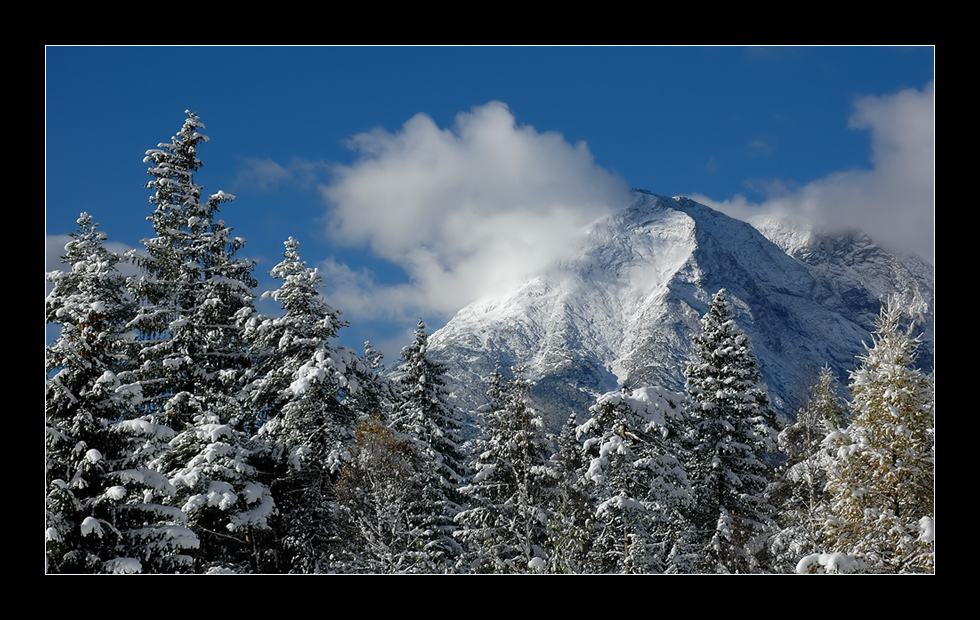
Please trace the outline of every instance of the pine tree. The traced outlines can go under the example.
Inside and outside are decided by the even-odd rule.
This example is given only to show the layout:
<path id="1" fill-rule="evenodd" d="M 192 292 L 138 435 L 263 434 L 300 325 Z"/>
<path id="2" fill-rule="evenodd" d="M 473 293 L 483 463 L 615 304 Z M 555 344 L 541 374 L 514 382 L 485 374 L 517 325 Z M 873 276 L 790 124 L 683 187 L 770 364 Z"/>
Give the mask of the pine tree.
<path id="1" fill-rule="evenodd" d="M 833 450 L 824 445 L 825 440 L 846 426 L 848 418 L 845 401 L 841 395 L 836 376 L 827 365 L 820 370 L 818 380 L 806 389 L 803 399 L 797 410 L 796 420 L 789 424 L 778 434 L 778 445 L 784 460 L 778 465 L 769 493 L 771 503 L 780 507 L 777 517 L 777 530 L 770 542 L 773 558 L 773 569 L 779 572 L 792 572 L 801 557 L 825 549 L 824 526 L 829 500 L 826 488 Z"/>
<path id="2" fill-rule="evenodd" d="M 766 501 L 765 491 L 773 472 L 767 457 L 774 449 L 774 419 L 765 385 L 761 381 L 761 372 L 749 338 L 737 325 L 725 291 L 721 290 L 713 298 L 708 312 L 701 321 L 701 333 L 694 337 L 695 359 L 686 368 L 687 388 L 692 404 L 691 412 L 693 450 L 687 471 L 694 488 L 694 501 L 691 519 L 695 529 L 692 541 L 699 556 L 695 570 L 702 572 L 744 573 L 757 571 L 761 568 L 758 556 L 763 549 L 773 510 Z"/>
<path id="3" fill-rule="evenodd" d="M 252 443 L 261 454 L 265 475 L 271 477 L 273 496 L 279 513 L 271 520 L 278 544 L 278 566 L 281 571 L 308 573 L 327 569 L 331 545 L 336 535 L 333 514 L 333 485 L 340 468 L 343 445 L 352 433 L 355 414 L 344 402 L 361 388 L 348 378 L 358 363 L 350 350 L 333 346 L 331 342 L 343 326 L 338 313 L 319 296 L 323 278 L 316 269 L 308 268 L 298 254 L 299 243 L 291 237 L 285 243 L 284 259 L 271 270 L 271 276 L 282 281 L 279 289 L 264 294 L 282 303 L 284 314 L 274 317 L 253 317 L 246 323 L 246 335 L 254 360 L 247 374 L 252 379 L 246 388 L 251 406 L 263 423 Z"/>
<path id="4" fill-rule="evenodd" d="M 221 423 L 217 416 L 199 410 L 190 423 L 170 441 L 170 449 L 150 463 L 154 469 L 165 472 L 176 491 L 170 503 L 188 516 L 188 523 L 201 542 L 195 557 L 195 569 L 201 572 L 259 572 L 262 567 L 262 550 L 256 545 L 268 526 L 268 521 L 274 510 L 274 504 L 268 487 L 259 480 L 258 473 L 251 463 L 252 453 L 244 433 L 230 425 Z M 182 413 L 194 408 L 196 403 L 178 403 Z M 179 395 L 170 403 L 179 402 Z"/>
<path id="5" fill-rule="evenodd" d="M 934 392 L 933 378 L 915 367 L 917 349 L 921 341 L 912 335 L 913 325 L 901 328 L 902 310 L 896 302 L 890 301 L 882 310 L 876 322 L 871 345 L 860 359 L 860 366 L 851 375 L 853 421 L 846 431 L 830 441 L 837 449 L 828 487 L 831 497 L 831 516 L 828 523 L 832 551 L 856 558 L 866 571 L 891 573 L 934 572 L 935 459 Z"/>
<path id="6" fill-rule="evenodd" d="M 512 378 L 505 379 L 498 369 L 494 372 L 488 393 L 489 404 L 482 413 L 481 434 L 476 441 L 476 458 L 471 468 L 474 472 L 472 480 L 463 490 L 470 506 L 456 517 L 457 522 L 467 526 L 462 534 L 474 559 L 474 569 L 480 572 L 522 573 L 543 571 L 546 566 L 548 504 L 552 499 L 554 481 L 547 468 L 547 460 L 550 448 L 542 417 L 530 406 L 529 395 L 532 384 L 525 376 L 524 368 L 514 368 Z"/>
<path id="7" fill-rule="evenodd" d="M 599 572 L 642 573 L 662 573 L 668 571 L 671 555 L 679 534 L 677 528 L 683 521 L 681 511 L 689 501 L 690 493 L 683 465 L 676 455 L 676 444 L 668 440 L 682 417 L 682 397 L 651 388 L 624 389 L 602 395 L 590 409 L 590 419 L 577 431 L 584 437 L 583 448 L 587 460 L 582 477 L 594 484 L 594 529 L 591 553 L 597 560 L 592 569 Z"/>
<path id="8" fill-rule="evenodd" d="M 579 574 L 595 571 L 590 563 L 594 519 L 593 498 L 589 491 L 589 483 L 580 476 L 584 455 L 577 433 L 576 415 L 572 413 L 560 431 L 557 441 L 557 449 L 549 461 L 549 472 L 554 478 L 554 493 L 551 503 L 551 517 L 548 524 L 548 561 L 547 572 L 558 574 Z"/>
<path id="9" fill-rule="evenodd" d="M 388 379 L 382 352 L 375 349 L 370 341 L 365 341 L 363 354 L 354 366 L 351 379 L 357 383 L 358 389 L 348 395 L 344 402 L 349 411 L 356 412 L 357 416 L 374 417 L 391 422 L 397 398 L 394 386 Z"/>
<path id="10" fill-rule="evenodd" d="M 455 560 L 463 549 L 453 536 L 455 515 L 463 508 L 463 498 L 459 490 L 466 477 L 466 471 L 462 432 L 463 424 L 460 414 L 449 402 L 443 378 L 444 367 L 430 357 L 425 323 L 420 319 L 412 343 L 402 350 L 403 363 L 398 367 L 399 401 L 393 422 L 394 430 L 413 439 L 428 470 L 424 485 L 424 506 L 420 506 L 416 516 L 431 534 L 426 549 L 431 553 L 434 570 L 454 570 Z"/>
<path id="11" fill-rule="evenodd" d="M 245 335 L 252 359 L 247 390 L 251 409 L 259 413 L 259 424 L 279 414 L 284 402 L 283 393 L 302 376 L 311 375 L 318 355 L 339 362 L 338 356 L 330 343 L 346 324 L 340 320 L 340 313 L 328 305 L 319 293 L 323 283 L 322 275 L 315 269 L 307 267 L 299 254 L 299 242 L 291 237 L 284 244 L 283 260 L 269 271 L 273 278 L 282 281 L 279 289 L 263 293 L 262 300 L 272 298 L 281 304 L 283 311 L 280 316 L 252 316 L 245 322 Z M 339 368 L 325 368 L 325 378 L 334 385 L 335 397 L 345 388 L 343 374 Z"/>
<path id="12" fill-rule="evenodd" d="M 134 289 L 141 308 L 131 325 L 140 332 L 139 359 L 144 411 L 177 431 L 169 453 L 163 454 L 154 464 L 172 480 L 178 493 L 171 501 L 187 515 L 202 544 L 195 560 L 198 570 L 258 570 L 257 532 L 265 529 L 273 505 L 268 488 L 257 480 L 247 439 L 254 426 L 252 411 L 244 406 L 243 379 L 250 362 L 242 325 L 253 312 L 253 262 L 235 257 L 244 244 L 219 217 L 219 206 L 235 197 L 220 191 L 203 199 L 203 188 L 195 183 L 194 174 L 202 164 L 197 156 L 199 146 L 209 139 L 198 131 L 204 128 L 197 115 L 187 111 L 187 119 L 173 140 L 147 152 L 144 162 L 149 164 L 152 213 L 148 218 L 157 236 L 144 240 L 146 253 L 130 255 L 143 273 Z"/>
<path id="13" fill-rule="evenodd" d="M 152 179 L 146 186 L 155 191 L 149 199 L 154 208 L 149 218 L 157 236 L 144 240 L 145 254 L 131 253 L 132 260 L 144 271 L 136 286 L 136 295 L 142 306 L 132 325 L 141 332 L 140 362 L 147 405 L 154 412 L 163 411 L 169 399 L 182 394 L 192 395 L 202 409 L 239 428 L 249 424 L 238 400 L 241 376 L 249 362 L 240 323 L 253 312 L 253 262 L 234 257 L 246 241 L 231 234 L 231 230 L 218 216 L 219 206 L 235 197 L 220 191 L 203 200 L 203 188 L 194 182 L 194 173 L 203 165 L 197 157 L 199 145 L 209 139 L 198 131 L 204 128 L 197 115 L 187 111 L 187 119 L 171 143 L 163 143 L 148 151 L 144 160 Z M 176 430 L 190 422 L 194 412 L 178 410 L 172 402 L 168 410 L 179 418 L 168 421 Z"/>
<path id="14" fill-rule="evenodd" d="M 175 491 L 167 479 L 146 465 L 174 431 L 137 416 L 142 393 L 133 372 L 129 348 L 132 339 L 125 327 L 134 310 L 125 290 L 124 279 L 115 268 L 120 259 L 104 247 L 104 236 L 88 214 L 83 213 L 63 259 L 72 269 L 47 274 L 54 286 L 45 303 L 47 322 L 61 327 L 59 338 L 45 349 L 46 368 L 45 403 L 47 571 L 56 572 L 173 572 L 188 569 L 185 549 L 197 546 L 197 538 L 182 525 L 187 518 L 182 512 L 164 507 L 158 501 Z"/>
<path id="15" fill-rule="evenodd" d="M 131 356 L 130 344 L 134 337 L 125 326 L 136 310 L 125 289 L 125 278 L 116 270 L 121 258 L 107 249 L 104 244 L 105 236 L 87 213 L 82 213 L 78 220 L 78 230 L 72 234 L 61 261 L 70 266 L 70 271 L 53 271 L 46 276 L 55 285 L 45 301 L 46 323 L 61 327 L 57 342 L 45 349 L 46 367 L 46 410 L 67 419 L 77 411 L 87 411 L 90 416 L 107 419 L 116 419 L 135 416 L 135 406 L 142 398 L 141 390 L 133 373 L 135 363 Z M 105 391 L 105 383 L 122 384 L 111 399 Z M 97 386 L 103 391 L 93 391 Z"/>

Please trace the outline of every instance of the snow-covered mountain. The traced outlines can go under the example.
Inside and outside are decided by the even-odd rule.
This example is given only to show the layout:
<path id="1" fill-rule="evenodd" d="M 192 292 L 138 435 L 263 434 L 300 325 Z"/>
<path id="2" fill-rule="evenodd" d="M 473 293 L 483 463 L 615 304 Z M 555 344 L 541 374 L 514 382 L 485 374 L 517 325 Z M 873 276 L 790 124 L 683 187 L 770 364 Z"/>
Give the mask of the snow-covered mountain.
<path id="1" fill-rule="evenodd" d="M 829 364 L 844 382 L 868 339 L 872 322 L 887 295 L 897 293 L 923 319 L 926 344 L 919 359 L 925 367 L 932 367 L 934 269 L 920 260 L 900 259 L 858 231 L 835 235 L 821 234 L 773 219 L 754 222 L 755 227 L 685 198 L 670 198 L 637 191 L 631 206 L 593 223 L 574 256 L 549 273 L 535 276 L 507 296 L 479 301 L 463 309 L 430 339 L 430 351 L 448 366 L 451 386 L 462 406 L 473 409 L 483 402 L 484 382 L 496 365 L 526 364 L 530 378 L 536 381 L 535 404 L 545 412 L 549 427 L 557 428 L 573 410 L 584 414 L 597 394 L 628 385 L 654 385 L 682 391 L 684 368 L 691 354 L 691 340 L 714 292 L 726 288 L 740 326 L 751 337 L 774 402 L 785 406 L 822 365 Z"/>

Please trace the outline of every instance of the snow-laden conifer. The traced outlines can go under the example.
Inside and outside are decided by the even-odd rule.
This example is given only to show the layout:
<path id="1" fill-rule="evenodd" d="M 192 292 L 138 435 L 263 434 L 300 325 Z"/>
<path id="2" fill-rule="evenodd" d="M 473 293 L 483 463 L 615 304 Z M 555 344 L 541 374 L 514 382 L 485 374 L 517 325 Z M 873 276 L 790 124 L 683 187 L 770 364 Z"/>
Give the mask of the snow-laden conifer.
<path id="1" fill-rule="evenodd" d="M 222 190 L 205 198 L 202 186 L 195 184 L 194 174 L 203 164 L 198 158 L 198 147 L 209 139 L 198 131 L 205 128 L 196 114 L 187 112 L 187 119 L 173 140 L 147 152 L 143 162 L 149 164 L 152 213 L 148 218 L 156 236 L 142 240 L 146 251 L 130 253 L 133 261 L 143 270 L 135 288 L 140 307 L 132 326 L 141 333 L 139 360 L 147 406 L 156 413 L 164 409 L 168 400 L 184 393 L 191 395 L 205 411 L 238 428 L 249 422 L 240 404 L 241 376 L 249 362 L 239 322 L 253 312 L 254 287 L 253 262 L 235 257 L 244 244 L 219 217 L 219 206 L 235 198 Z M 172 406 L 168 410 L 180 417 L 169 422 L 176 430 L 193 419 L 195 412 Z"/>
<path id="2" fill-rule="evenodd" d="M 455 518 L 463 527 L 461 534 L 473 559 L 471 569 L 478 572 L 517 573 L 543 571 L 547 565 L 547 524 L 550 518 L 548 505 L 553 501 L 554 479 L 549 470 L 547 461 L 551 448 L 541 416 L 530 406 L 529 395 L 533 383 L 525 377 L 524 368 L 514 368 L 512 377 L 505 379 L 499 369 L 494 372 L 488 392 L 489 402 L 480 415 L 480 433 L 475 442 L 475 458 L 471 466 L 473 473 L 471 481 L 462 489 L 469 505 Z"/>
<path id="3" fill-rule="evenodd" d="M 585 456 L 581 477 L 592 487 L 593 511 L 589 571 L 608 573 L 663 573 L 670 567 L 672 553 L 684 521 L 682 514 L 690 499 L 690 491 L 682 461 L 678 457 L 678 444 L 673 437 L 683 417 L 683 396 L 648 387 L 631 390 L 625 388 L 602 395 L 590 409 L 590 419 L 577 429 Z"/>
<path id="4" fill-rule="evenodd" d="M 46 497 L 46 570 L 53 572 L 101 572 L 120 573 L 177 572 L 191 569 L 185 550 L 198 546 L 197 537 L 184 526 L 187 517 L 179 510 L 161 505 L 175 490 L 168 480 L 146 463 L 163 451 L 174 431 L 138 414 L 142 395 L 130 355 L 133 336 L 125 327 L 134 310 L 117 267 L 120 258 L 105 247 L 104 236 L 88 214 L 82 213 L 62 260 L 69 269 L 47 274 L 54 286 L 45 303 L 47 322 L 60 327 L 58 339 L 45 349 L 46 371 L 45 395 Z"/>
<path id="5" fill-rule="evenodd" d="M 245 330 L 253 360 L 246 389 L 248 407 L 257 412 L 261 427 L 251 443 L 260 457 L 264 474 L 273 478 L 272 491 L 279 512 L 271 521 L 278 551 L 277 566 L 280 571 L 309 573 L 329 570 L 330 547 L 337 539 L 333 500 L 333 486 L 341 464 L 343 447 L 351 435 L 356 414 L 348 403 L 361 389 L 354 376 L 362 363 L 350 349 L 335 346 L 332 341 L 344 325 L 337 312 L 321 297 L 322 275 L 299 257 L 299 242 L 291 237 L 285 243 L 283 258 L 269 273 L 281 283 L 278 289 L 263 294 L 281 303 L 282 315 L 252 317 L 247 321 Z"/>
<path id="6" fill-rule="evenodd" d="M 176 490 L 172 505 L 184 511 L 202 544 L 195 557 L 197 570 L 259 570 L 257 532 L 265 529 L 273 506 L 268 488 L 255 475 L 247 440 L 254 427 L 253 411 L 245 406 L 244 375 L 251 361 L 241 325 L 254 311 L 253 262 L 236 257 L 244 243 L 219 216 L 219 206 L 235 198 L 222 191 L 206 196 L 193 177 L 202 164 L 198 157 L 198 147 L 209 139 L 199 132 L 205 127 L 196 114 L 189 112 L 177 136 L 146 153 L 152 211 L 149 217 L 155 236 L 144 240 L 145 252 L 130 254 L 143 273 L 133 287 L 140 306 L 131 327 L 139 331 L 139 373 L 144 396 L 143 411 L 175 429 L 170 451 L 154 462 L 169 477 Z"/>
<path id="7" fill-rule="evenodd" d="M 558 435 L 557 448 L 549 460 L 549 472 L 554 478 L 548 526 L 547 555 L 548 559 L 547 572 L 558 574 L 579 574 L 593 570 L 589 561 L 592 543 L 591 539 L 594 528 L 593 498 L 590 491 L 595 486 L 580 476 L 584 455 L 576 431 L 579 426 L 576 421 L 576 414 L 572 412 Z"/>
<path id="8" fill-rule="evenodd" d="M 698 561 L 690 568 L 699 572 L 745 573 L 762 569 L 758 556 L 764 551 L 773 511 L 766 498 L 765 491 L 773 472 L 767 456 L 775 450 L 774 416 L 750 338 L 737 325 L 726 291 L 721 290 L 714 297 L 701 322 L 701 332 L 693 337 L 695 356 L 686 368 L 687 390 L 691 400 L 692 450 L 687 471 L 694 489 L 694 503 L 690 513 L 694 528 L 691 542 Z"/>
<path id="9" fill-rule="evenodd" d="M 268 486 L 263 482 L 252 464 L 252 449 L 247 443 L 247 438 L 240 430 L 221 422 L 216 415 L 206 413 L 196 402 L 181 404 L 182 413 L 197 408 L 198 413 L 187 426 L 170 441 L 170 449 L 150 464 L 156 469 L 165 472 L 176 491 L 169 503 L 187 515 L 189 525 L 201 541 L 195 556 L 195 570 L 203 572 L 264 572 L 262 548 L 258 545 L 274 510 L 274 503 Z M 179 395 L 169 403 L 181 400 Z"/>
<path id="10" fill-rule="evenodd" d="M 428 350 L 428 336 L 424 322 L 420 320 L 415 331 L 414 340 L 402 350 L 403 363 L 397 368 L 398 402 L 393 421 L 394 430 L 412 439 L 427 471 L 424 480 L 423 497 L 414 517 L 430 534 L 424 548 L 431 554 L 434 570 L 453 570 L 462 548 L 453 536 L 455 515 L 463 508 L 463 498 L 459 490 L 466 477 L 462 415 L 450 402 L 443 378 L 444 367 L 432 358 Z"/>

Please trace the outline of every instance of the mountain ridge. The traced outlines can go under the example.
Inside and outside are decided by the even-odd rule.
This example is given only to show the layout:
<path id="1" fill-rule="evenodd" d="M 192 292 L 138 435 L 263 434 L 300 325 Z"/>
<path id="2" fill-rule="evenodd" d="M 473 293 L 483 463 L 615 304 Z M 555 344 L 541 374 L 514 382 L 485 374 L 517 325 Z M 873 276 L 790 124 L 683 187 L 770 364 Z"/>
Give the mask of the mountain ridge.
<path id="1" fill-rule="evenodd" d="M 464 409 L 475 411 L 483 401 L 483 380 L 498 366 L 523 365 L 536 384 L 532 397 L 553 430 L 573 412 L 584 413 L 595 396 L 623 385 L 653 385 L 674 390 L 683 390 L 683 371 L 691 352 L 691 338 L 714 293 L 725 287 L 735 307 L 736 320 L 751 339 L 775 404 L 785 410 L 807 375 L 826 363 L 845 381 L 870 334 L 871 322 L 890 290 L 902 291 L 927 325 L 927 363 L 932 365 L 934 279 L 911 269 L 858 230 L 834 236 L 813 231 L 803 231 L 773 220 L 753 226 L 684 197 L 671 198 L 635 189 L 632 204 L 592 223 L 576 251 L 550 272 L 534 276 L 506 296 L 481 300 L 464 308 L 430 338 L 430 351 L 447 366 L 449 386 Z"/>

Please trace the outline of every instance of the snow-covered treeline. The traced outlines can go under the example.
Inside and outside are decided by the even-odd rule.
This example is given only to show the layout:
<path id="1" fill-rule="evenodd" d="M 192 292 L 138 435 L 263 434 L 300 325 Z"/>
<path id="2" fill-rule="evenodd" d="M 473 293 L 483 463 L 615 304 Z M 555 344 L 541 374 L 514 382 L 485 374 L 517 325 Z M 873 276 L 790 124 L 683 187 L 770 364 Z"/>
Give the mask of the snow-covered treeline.
<path id="1" fill-rule="evenodd" d="M 575 412 L 558 435 L 551 435 L 527 398 L 532 385 L 522 368 L 495 371 L 484 409 L 463 415 L 444 386 L 444 368 L 430 356 L 424 321 L 391 371 L 367 342 L 362 353 L 332 343 L 345 325 L 320 294 L 322 275 L 302 261 L 296 239 L 286 239 L 282 261 L 271 270 L 279 288 L 262 294 L 280 303 L 281 311 L 269 317 L 256 312 L 254 265 L 236 256 L 244 244 L 219 217 L 220 206 L 235 197 L 221 191 L 207 196 L 194 181 L 199 149 L 207 140 L 200 119 L 190 112 L 176 137 L 147 152 L 153 234 L 139 252 L 112 254 L 92 217 L 83 213 L 65 251 L 63 269 L 46 274 L 54 287 L 46 299 L 46 321 L 61 332 L 45 349 L 45 566 L 48 573 L 591 573 L 934 572 L 934 378 L 915 369 L 916 338 L 895 303 L 883 308 L 866 355 L 858 359 L 844 398 L 833 374 L 821 371 L 793 411 L 774 411 L 749 339 L 736 323 L 724 289 L 716 294 L 693 339 L 695 355 L 684 370 L 685 392 L 638 386 L 598 395 L 589 411 Z M 125 277 L 116 267 L 124 260 L 138 266 L 139 276 Z"/>

